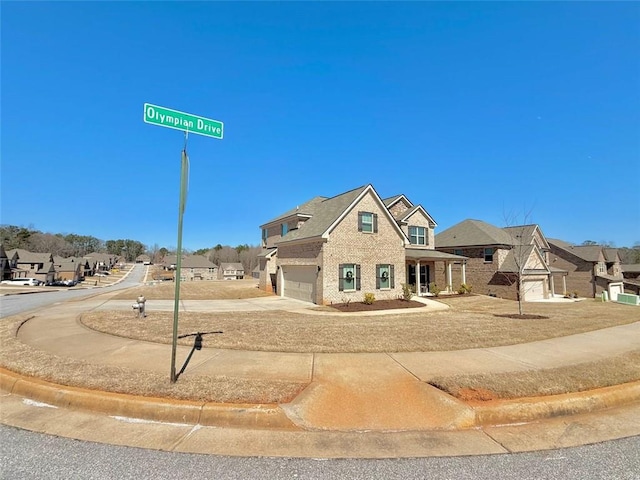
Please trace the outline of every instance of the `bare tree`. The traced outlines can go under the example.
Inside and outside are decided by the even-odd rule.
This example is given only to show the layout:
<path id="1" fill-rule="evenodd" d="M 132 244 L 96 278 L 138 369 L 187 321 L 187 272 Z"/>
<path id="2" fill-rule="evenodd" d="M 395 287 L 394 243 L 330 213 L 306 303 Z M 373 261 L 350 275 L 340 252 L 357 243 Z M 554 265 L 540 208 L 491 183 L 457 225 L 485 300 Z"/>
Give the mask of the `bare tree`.
<path id="1" fill-rule="evenodd" d="M 73 246 L 68 243 L 65 239 L 60 236 L 47 233 L 42 233 L 38 232 L 32 234 L 30 237 L 30 245 L 31 251 L 41 253 L 50 253 L 57 256 L 67 257 L 73 253 Z"/>
<path id="2" fill-rule="evenodd" d="M 530 223 L 531 210 L 525 210 L 522 216 L 512 213 L 504 214 L 505 230 L 511 238 L 510 246 L 510 251 L 507 258 L 508 263 L 503 266 L 503 275 L 509 284 L 516 287 L 516 294 L 519 315 L 523 315 L 523 301 L 525 296 L 524 283 L 525 269 L 534 247 L 530 234 L 532 227 Z"/>

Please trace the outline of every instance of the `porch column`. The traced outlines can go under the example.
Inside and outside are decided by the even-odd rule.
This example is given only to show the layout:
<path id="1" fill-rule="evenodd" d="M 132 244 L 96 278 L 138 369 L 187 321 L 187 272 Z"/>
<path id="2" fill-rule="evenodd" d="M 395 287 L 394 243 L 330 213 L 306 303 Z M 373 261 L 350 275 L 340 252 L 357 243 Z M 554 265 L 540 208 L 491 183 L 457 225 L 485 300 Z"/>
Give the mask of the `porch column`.
<path id="1" fill-rule="evenodd" d="M 564 274 L 562 278 L 563 282 L 563 294 L 568 293 L 567 290 L 566 281 L 566 277 Z"/>
<path id="2" fill-rule="evenodd" d="M 452 264 L 449 260 L 446 263 L 446 280 L 448 292 L 452 292 L 453 291 L 452 286 Z"/>
<path id="3" fill-rule="evenodd" d="M 419 259 L 416 263 L 415 269 L 416 273 L 416 295 L 420 296 L 421 294 L 420 272 L 420 262 Z"/>
<path id="4" fill-rule="evenodd" d="M 462 261 L 464 262 L 461 262 L 461 280 L 463 284 L 466 284 L 466 261 Z"/>
<path id="5" fill-rule="evenodd" d="M 550 284 L 551 296 L 555 296 L 555 290 L 554 279 L 553 275 L 550 275 L 549 280 Z"/>

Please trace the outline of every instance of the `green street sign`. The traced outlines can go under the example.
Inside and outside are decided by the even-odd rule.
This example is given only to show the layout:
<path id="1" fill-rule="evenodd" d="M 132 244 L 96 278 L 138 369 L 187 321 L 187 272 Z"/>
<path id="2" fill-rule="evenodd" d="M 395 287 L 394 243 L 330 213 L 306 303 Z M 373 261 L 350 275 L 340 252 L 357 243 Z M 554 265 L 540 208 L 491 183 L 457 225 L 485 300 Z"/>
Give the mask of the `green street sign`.
<path id="1" fill-rule="evenodd" d="M 144 107 L 144 122 L 147 123 L 188 132 L 221 139 L 223 138 L 223 123 L 219 121 L 198 116 L 151 104 L 145 102 Z"/>

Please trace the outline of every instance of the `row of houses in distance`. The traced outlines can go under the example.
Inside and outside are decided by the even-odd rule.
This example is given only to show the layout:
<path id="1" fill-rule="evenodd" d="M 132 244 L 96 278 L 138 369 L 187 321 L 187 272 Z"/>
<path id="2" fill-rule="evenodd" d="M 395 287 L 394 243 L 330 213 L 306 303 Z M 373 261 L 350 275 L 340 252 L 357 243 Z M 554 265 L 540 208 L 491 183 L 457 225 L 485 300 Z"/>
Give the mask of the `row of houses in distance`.
<path id="1" fill-rule="evenodd" d="M 362 300 L 364 293 L 373 293 L 377 299 L 394 299 L 403 295 L 403 284 L 410 285 L 418 295 L 429 295 L 429 288 L 435 286 L 446 293 L 455 293 L 463 285 L 472 287 L 473 292 L 506 298 L 533 301 L 572 294 L 584 297 L 595 297 L 605 291 L 613 298 L 621 292 L 640 293 L 640 268 L 622 265 L 616 250 L 597 246 L 574 246 L 559 240 L 547 239 L 538 225 L 521 225 L 501 228 L 479 220 L 465 220 L 438 234 L 436 221 L 423 206 L 411 202 L 404 194 L 382 199 L 371 184 L 332 197 L 315 197 L 261 225 L 263 250 L 259 258 L 259 287 L 280 295 L 320 304 L 328 304 Z"/>
<path id="2" fill-rule="evenodd" d="M 46 284 L 62 280 L 78 282 L 83 280 L 87 277 L 93 276 L 102 271 L 109 271 L 120 262 L 119 256 L 103 253 L 92 253 L 83 257 L 61 257 L 48 253 L 36 253 L 21 249 L 14 249 L 6 251 L 3 245 L 0 245 L 0 268 L 3 281 L 22 278 L 34 278 Z"/>
<path id="3" fill-rule="evenodd" d="M 204 256 L 200 255 L 183 255 L 181 258 L 180 281 L 187 281 L 210 280 L 240 280 L 244 278 L 245 274 L 242 263 L 223 263 L 216 265 Z M 160 264 L 162 271 L 155 274 L 156 279 L 173 279 L 177 266 L 177 255 L 166 255 Z M 148 257 L 141 256 L 136 259 L 136 262 L 146 263 Z"/>

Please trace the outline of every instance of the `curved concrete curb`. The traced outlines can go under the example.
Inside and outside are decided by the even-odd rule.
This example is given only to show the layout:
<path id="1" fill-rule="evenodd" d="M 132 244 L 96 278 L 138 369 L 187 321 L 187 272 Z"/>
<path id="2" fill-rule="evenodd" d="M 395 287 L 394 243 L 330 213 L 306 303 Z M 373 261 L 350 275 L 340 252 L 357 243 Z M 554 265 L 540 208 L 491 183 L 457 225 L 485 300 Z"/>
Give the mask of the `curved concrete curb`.
<path id="1" fill-rule="evenodd" d="M 476 411 L 476 426 L 482 426 L 499 425 L 529 422 L 547 418 L 584 414 L 640 402 L 640 381 L 592 390 L 551 396 L 547 397 L 525 398 L 510 400 L 502 400 L 486 402 L 470 402 L 469 405 Z"/>
<path id="2" fill-rule="evenodd" d="M 153 421 L 234 428 L 264 429 L 300 431 L 305 429 L 293 423 L 278 404 L 224 404 L 139 396 L 64 386 L 25 376 L 0 368 L 0 390 L 12 394 L 63 408 L 69 408 Z M 591 413 L 606 409 L 640 403 L 640 381 L 595 390 L 545 397 L 468 403 L 475 413 L 475 422 L 452 430 L 459 430 L 531 422 L 550 418 Z"/>
<path id="3" fill-rule="evenodd" d="M 112 415 L 169 423 L 181 423 L 195 425 L 242 428 L 288 430 L 298 429 L 286 416 L 278 405 L 264 404 L 224 404 L 190 401 L 153 397 L 147 397 L 92 390 L 55 384 L 32 377 L 28 377 L 0 368 L 0 390 L 15 395 L 62 408 L 78 409 Z"/>

